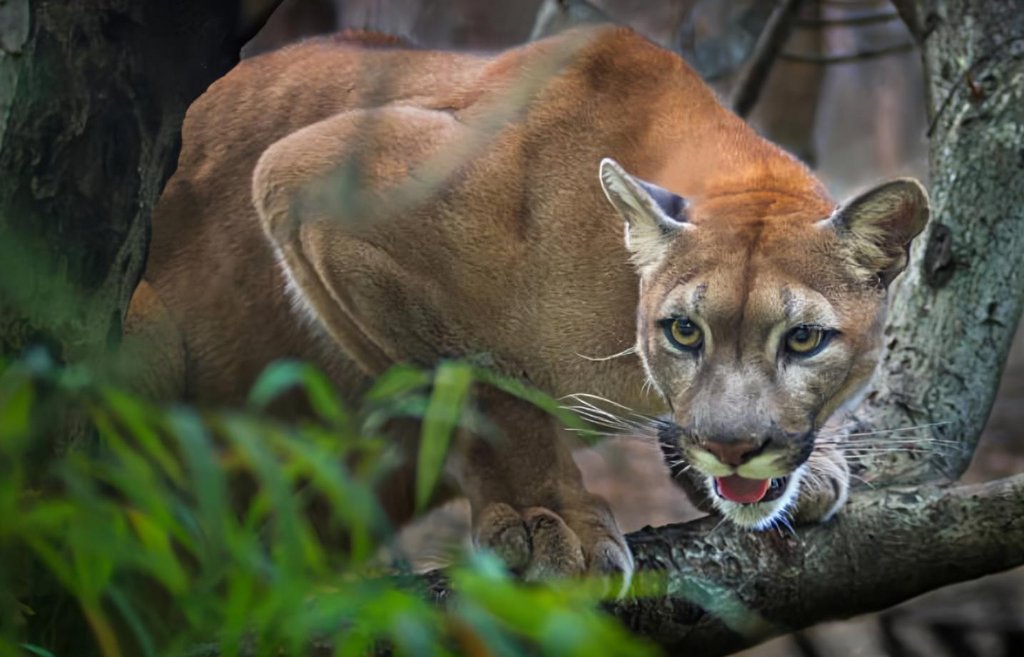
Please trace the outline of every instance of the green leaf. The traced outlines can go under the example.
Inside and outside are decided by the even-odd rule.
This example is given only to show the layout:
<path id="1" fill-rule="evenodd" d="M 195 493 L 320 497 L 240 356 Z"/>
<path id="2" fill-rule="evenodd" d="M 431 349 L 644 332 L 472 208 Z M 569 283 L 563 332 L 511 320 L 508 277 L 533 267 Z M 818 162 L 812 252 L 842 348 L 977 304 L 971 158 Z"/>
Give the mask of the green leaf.
<path id="1" fill-rule="evenodd" d="M 25 643 L 20 643 L 19 647 L 31 654 L 40 657 L 56 657 L 53 653 L 37 645 Z"/>
<path id="2" fill-rule="evenodd" d="M 427 388 L 431 382 L 431 373 L 426 370 L 405 364 L 400 364 L 392 367 L 379 377 L 378 377 L 364 397 L 367 402 L 386 401 L 405 395 L 411 392 Z"/>
<path id="3" fill-rule="evenodd" d="M 347 420 L 347 414 L 342 405 L 337 391 L 325 375 L 313 366 L 307 363 L 291 360 L 281 360 L 270 364 L 260 376 L 250 391 L 249 404 L 256 409 L 265 410 L 268 405 L 292 389 L 297 388 L 303 391 L 315 413 L 325 421 L 336 426 L 342 426 Z"/>
<path id="4" fill-rule="evenodd" d="M 157 653 L 152 639 L 144 623 L 138 614 L 132 602 L 116 587 L 112 587 L 107 593 L 108 598 L 113 602 L 114 606 L 132 632 L 141 650 L 142 655 L 146 657 L 156 657 Z"/>
<path id="5" fill-rule="evenodd" d="M 148 457 L 152 458 L 175 483 L 180 483 L 183 476 L 179 461 L 167 448 L 164 441 L 154 429 L 153 417 L 161 415 L 137 399 L 120 391 L 108 388 L 103 390 L 103 400 Z M 95 409 L 93 413 L 94 422 L 103 422 L 102 409 Z"/>
<path id="6" fill-rule="evenodd" d="M 213 548 L 221 543 L 226 528 L 234 523 L 234 515 L 228 500 L 227 482 L 216 452 L 206 428 L 198 416 L 191 410 L 180 408 L 169 411 L 165 420 L 174 437 L 179 441 L 181 453 L 185 459 L 199 513 L 200 523 L 207 542 Z"/>
<path id="7" fill-rule="evenodd" d="M 453 431 L 458 422 L 474 379 L 472 367 L 464 363 L 448 361 L 441 363 L 435 373 L 433 390 L 423 420 L 417 467 L 415 497 L 417 511 L 425 508 L 440 477 Z"/>

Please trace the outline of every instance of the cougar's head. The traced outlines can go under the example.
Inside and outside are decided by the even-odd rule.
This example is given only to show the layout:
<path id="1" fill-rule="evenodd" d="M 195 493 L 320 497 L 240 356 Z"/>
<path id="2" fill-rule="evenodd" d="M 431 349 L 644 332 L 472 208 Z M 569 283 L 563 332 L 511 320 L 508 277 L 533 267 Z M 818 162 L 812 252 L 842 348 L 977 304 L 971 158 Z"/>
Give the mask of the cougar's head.
<path id="1" fill-rule="evenodd" d="M 649 378 L 668 404 L 678 453 L 700 477 L 716 507 L 738 524 L 759 528 L 769 526 L 795 502 L 817 431 L 838 408 L 851 400 L 865 386 L 879 358 L 888 285 L 906 266 L 909 245 L 928 220 L 928 201 L 923 187 L 913 180 L 897 180 L 882 185 L 833 210 L 825 200 L 765 190 L 704 196 L 691 204 L 670 191 L 631 176 L 611 159 L 601 162 L 600 177 L 605 194 L 626 221 L 626 243 L 640 277 L 636 348 Z"/>

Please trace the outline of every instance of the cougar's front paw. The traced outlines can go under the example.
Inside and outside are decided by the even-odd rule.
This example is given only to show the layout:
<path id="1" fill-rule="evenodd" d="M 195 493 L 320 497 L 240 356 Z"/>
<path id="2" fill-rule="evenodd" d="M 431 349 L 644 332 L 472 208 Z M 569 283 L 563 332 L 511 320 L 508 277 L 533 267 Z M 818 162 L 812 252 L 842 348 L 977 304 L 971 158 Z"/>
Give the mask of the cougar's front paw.
<path id="1" fill-rule="evenodd" d="M 800 480 L 800 489 L 794 511 L 794 520 L 801 524 L 812 524 L 828 521 L 842 508 L 848 497 L 850 481 L 850 472 L 848 464 L 842 454 L 836 450 L 818 447 L 812 453 L 804 467 L 804 472 Z"/>
<path id="2" fill-rule="evenodd" d="M 620 595 L 626 590 L 634 568 L 633 560 L 623 536 L 603 501 L 594 498 L 575 508 L 563 509 L 558 513 L 548 508 L 536 506 L 518 510 L 505 503 L 493 503 L 484 508 L 475 522 L 474 540 L 477 545 L 491 549 L 503 559 L 510 569 L 529 580 L 537 580 L 571 576 L 587 573 L 603 575 L 621 575 L 622 581 Z"/>

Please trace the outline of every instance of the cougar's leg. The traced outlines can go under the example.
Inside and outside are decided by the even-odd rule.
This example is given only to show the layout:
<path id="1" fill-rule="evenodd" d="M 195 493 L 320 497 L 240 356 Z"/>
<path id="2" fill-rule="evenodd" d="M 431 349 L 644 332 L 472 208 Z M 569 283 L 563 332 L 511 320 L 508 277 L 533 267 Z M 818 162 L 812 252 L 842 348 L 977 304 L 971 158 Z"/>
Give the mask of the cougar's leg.
<path id="1" fill-rule="evenodd" d="M 125 337 L 115 361 L 115 381 L 133 391 L 154 400 L 177 400 L 187 394 L 186 385 L 187 353 L 183 337 L 176 323 L 157 293 L 148 282 L 142 280 L 134 292 L 125 321 Z"/>
<path id="2" fill-rule="evenodd" d="M 633 558 L 606 502 L 584 490 L 581 476 L 568 447 L 559 436 L 554 419 L 530 404 L 491 389 L 480 389 L 477 396 L 483 411 L 494 421 L 501 435 L 492 437 L 461 436 L 453 469 L 462 489 L 471 501 L 474 542 L 495 550 L 509 565 L 529 578 L 567 575 L 585 572 L 622 575 L 624 586 L 633 572 Z"/>
<path id="3" fill-rule="evenodd" d="M 832 448 L 817 446 L 805 465 L 806 469 L 800 481 L 800 492 L 795 505 L 793 516 L 798 523 L 807 524 L 829 521 L 842 507 L 848 498 L 850 482 L 850 472 L 848 464 L 841 452 Z"/>

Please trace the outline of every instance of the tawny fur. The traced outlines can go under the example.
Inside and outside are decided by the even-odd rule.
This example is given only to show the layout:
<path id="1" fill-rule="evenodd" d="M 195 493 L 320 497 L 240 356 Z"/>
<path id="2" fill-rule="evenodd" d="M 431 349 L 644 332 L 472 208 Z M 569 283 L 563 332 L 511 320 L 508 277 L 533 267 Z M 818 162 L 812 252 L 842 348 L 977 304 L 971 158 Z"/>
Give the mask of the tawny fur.
<path id="1" fill-rule="evenodd" d="M 621 27 L 585 28 L 493 56 L 364 47 L 330 38 L 316 39 L 244 62 L 201 96 L 186 115 L 179 166 L 156 209 L 145 285 L 161 302 L 160 334 L 173 322 L 184 351 L 184 384 L 170 394 L 209 404 L 238 403 L 265 364 L 282 357 L 306 358 L 325 370 L 347 396 L 357 397 L 373 377 L 398 361 L 429 365 L 445 357 L 483 357 L 497 369 L 557 395 L 589 392 L 652 414 L 671 408 L 681 423 L 687 413 L 721 414 L 699 382 L 682 385 L 653 323 L 679 283 L 703 275 L 721 323 L 736 328 L 720 345 L 747 341 L 743 313 L 748 297 L 787 286 L 813 288 L 841 314 L 848 353 L 824 400 L 786 400 L 790 413 L 826 417 L 866 379 L 874 363 L 885 295 L 861 280 L 888 253 L 870 224 L 846 232 L 874 248 L 866 262 L 853 239 L 823 227 L 836 206 L 811 172 L 728 112 L 681 59 Z M 629 552 L 604 503 L 583 491 L 578 472 L 549 417 L 519 401 L 482 389 L 479 400 L 509 439 L 500 446 L 467 439 L 451 470 L 473 505 L 478 539 L 501 549 L 528 572 L 631 571 Z M 691 232 L 649 254 L 626 251 L 622 219 L 602 193 L 597 166 L 610 156 L 631 174 L 687 198 Z M 411 509 L 408 480 L 381 492 L 387 508 L 398 521 Z M 135 325 L 146 326 L 147 308 L 141 296 L 132 309 Z M 643 392 L 649 372 L 665 398 Z M 771 386 L 770 378 L 755 373 L 755 385 Z M 722 349 L 714 367 L 730 368 Z M 825 514 L 836 505 L 816 499 Z M 580 358 L 625 353 L 609 359 Z M 766 404 L 778 395 L 765 389 Z"/>

